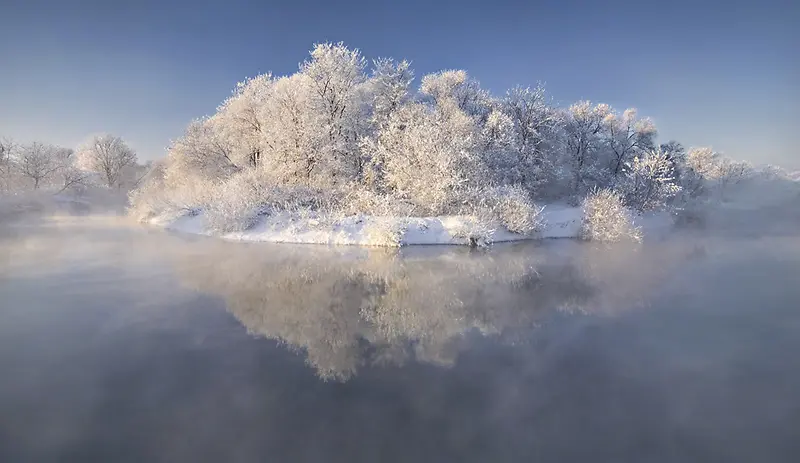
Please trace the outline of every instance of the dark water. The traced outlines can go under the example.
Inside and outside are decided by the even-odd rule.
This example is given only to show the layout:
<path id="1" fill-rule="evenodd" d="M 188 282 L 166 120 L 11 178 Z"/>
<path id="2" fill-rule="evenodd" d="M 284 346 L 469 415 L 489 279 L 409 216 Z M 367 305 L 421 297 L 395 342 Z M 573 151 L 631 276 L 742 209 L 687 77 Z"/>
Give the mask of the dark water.
<path id="1" fill-rule="evenodd" d="M 396 252 L 350 248 L 227 243 L 131 227 L 114 218 L 64 217 L 5 225 L 0 238 L 0 461 L 141 462 L 389 461 L 784 462 L 800 461 L 800 238 L 791 234 L 739 237 L 687 237 L 637 248 L 606 248 L 567 242 L 498 246 L 488 251 L 448 248 L 416 248 Z"/>

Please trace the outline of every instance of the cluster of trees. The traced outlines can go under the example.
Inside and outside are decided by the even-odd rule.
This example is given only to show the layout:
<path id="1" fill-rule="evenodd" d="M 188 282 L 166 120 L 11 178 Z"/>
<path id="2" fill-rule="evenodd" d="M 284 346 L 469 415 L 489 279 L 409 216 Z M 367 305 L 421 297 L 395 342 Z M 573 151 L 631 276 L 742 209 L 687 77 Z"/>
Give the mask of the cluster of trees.
<path id="1" fill-rule="evenodd" d="M 0 139 L 0 192 L 13 193 L 21 190 L 46 188 L 60 191 L 82 188 L 92 184 L 98 184 L 111 188 L 134 187 L 136 176 L 141 176 L 141 172 L 144 167 L 137 164 L 136 153 L 119 137 L 105 134 L 92 137 L 75 150 L 54 145 L 37 142 L 26 144 L 17 144 L 8 139 Z"/>
<path id="2" fill-rule="evenodd" d="M 571 200 L 575 204 L 592 191 L 608 188 L 618 192 L 630 207 L 643 211 L 659 208 L 686 194 L 698 195 L 707 190 L 707 180 L 728 183 L 747 170 L 747 165 L 731 162 L 709 150 L 686 150 L 676 142 L 657 145 L 655 124 L 632 109 L 620 112 L 607 105 L 579 102 L 565 109 L 553 106 L 542 88 L 515 87 L 499 98 L 491 95 L 463 70 L 448 70 L 424 76 L 415 90 L 413 72 L 408 62 L 381 58 L 369 65 L 361 53 L 343 44 L 317 44 L 297 73 L 282 77 L 265 74 L 243 81 L 212 116 L 193 121 L 183 136 L 173 142 L 162 174 L 156 180 L 163 197 L 181 198 L 180 204 L 199 207 L 208 202 L 231 201 L 225 185 L 236 185 L 236 191 L 253 191 L 253 183 L 275 186 L 262 194 L 291 191 L 361 201 L 356 208 L 368 214 L 373 204 L 391 202 L 393 210 L 417 214 L 473 213 L 478 207 L 491 207 L 510 195 L 524 207 L 531 201 Z"/>

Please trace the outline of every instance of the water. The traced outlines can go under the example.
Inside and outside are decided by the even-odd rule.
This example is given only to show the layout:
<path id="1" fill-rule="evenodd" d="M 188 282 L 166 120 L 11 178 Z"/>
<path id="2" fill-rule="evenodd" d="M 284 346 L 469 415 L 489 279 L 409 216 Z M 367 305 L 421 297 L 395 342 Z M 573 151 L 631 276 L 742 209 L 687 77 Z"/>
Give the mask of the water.
<path id="1" fill-rule="evenodd" d="M 175 235 L 133 226 L 117 218 L 89 217 L 39 218 L 0 228 L 0 461 L 258 462 L 263 461 L 462 461 L 767 462 L 798 461 L 800 442 L 800 236 L 790 233 L 759 236 L 683 237 L 638 248 L 592 246 L 569 242 L 496 246 L 489 251 L 454 248 L 414 248 L 401 251 L 233 243 Z"/>

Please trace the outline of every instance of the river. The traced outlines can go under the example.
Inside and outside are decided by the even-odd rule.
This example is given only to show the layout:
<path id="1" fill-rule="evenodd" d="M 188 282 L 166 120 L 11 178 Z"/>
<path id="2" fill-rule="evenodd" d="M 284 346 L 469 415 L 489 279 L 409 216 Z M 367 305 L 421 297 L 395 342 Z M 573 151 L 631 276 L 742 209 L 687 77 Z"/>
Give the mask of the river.
<path id="1" fill-rule="evenodd" d="M 12 221 L 0 229 L 0 461 L 229 462 L 293 461 L 368 462 L 412 461 L 785 462 L 797 461 L 800 445 L 800 232 L 738 235 L 692 234 L 637 246 L 603 246 L 564 241 L 499 245 L 486 249 L 425 247 L 396 250 L 235 243 L 168 233 L 131 224 L 119 217 L 63 214 Z"/>

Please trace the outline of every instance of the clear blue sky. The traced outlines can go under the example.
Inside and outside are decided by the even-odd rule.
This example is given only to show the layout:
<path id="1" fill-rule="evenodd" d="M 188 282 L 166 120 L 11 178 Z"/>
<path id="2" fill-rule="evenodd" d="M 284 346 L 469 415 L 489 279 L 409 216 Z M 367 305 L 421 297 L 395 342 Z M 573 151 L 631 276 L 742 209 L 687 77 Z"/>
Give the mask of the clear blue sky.
<path id="1" fill-rule="evenodd" d="M 26 142 L 34 139 L 73 147 L 91 133 L 105 131 L 122 135 L 145 160 L 163 156 L 165 147 L 192 118 L 212 113 L 239 80 L 268 70 L 279 75 L 294 72 L 314 42 L 339 41 L 361 49 L 368 58 L 385 56 L 410 59 L 418 75 L 446 68 L 464 68 L 496 95 L 515 84 L 544 83 L 557 102 L 564 105 L 583 98 L 620 107 L 634 106 L 657 122 L 661 140 L 676 139 L 687 145 L 711 145 L 733 157 L 800 168 L 800 2 L 767 0 L 733 1 L 676 0 L 651 1 L 415 1 L 230 1 L 0 0 L 0 135 Z"/>

